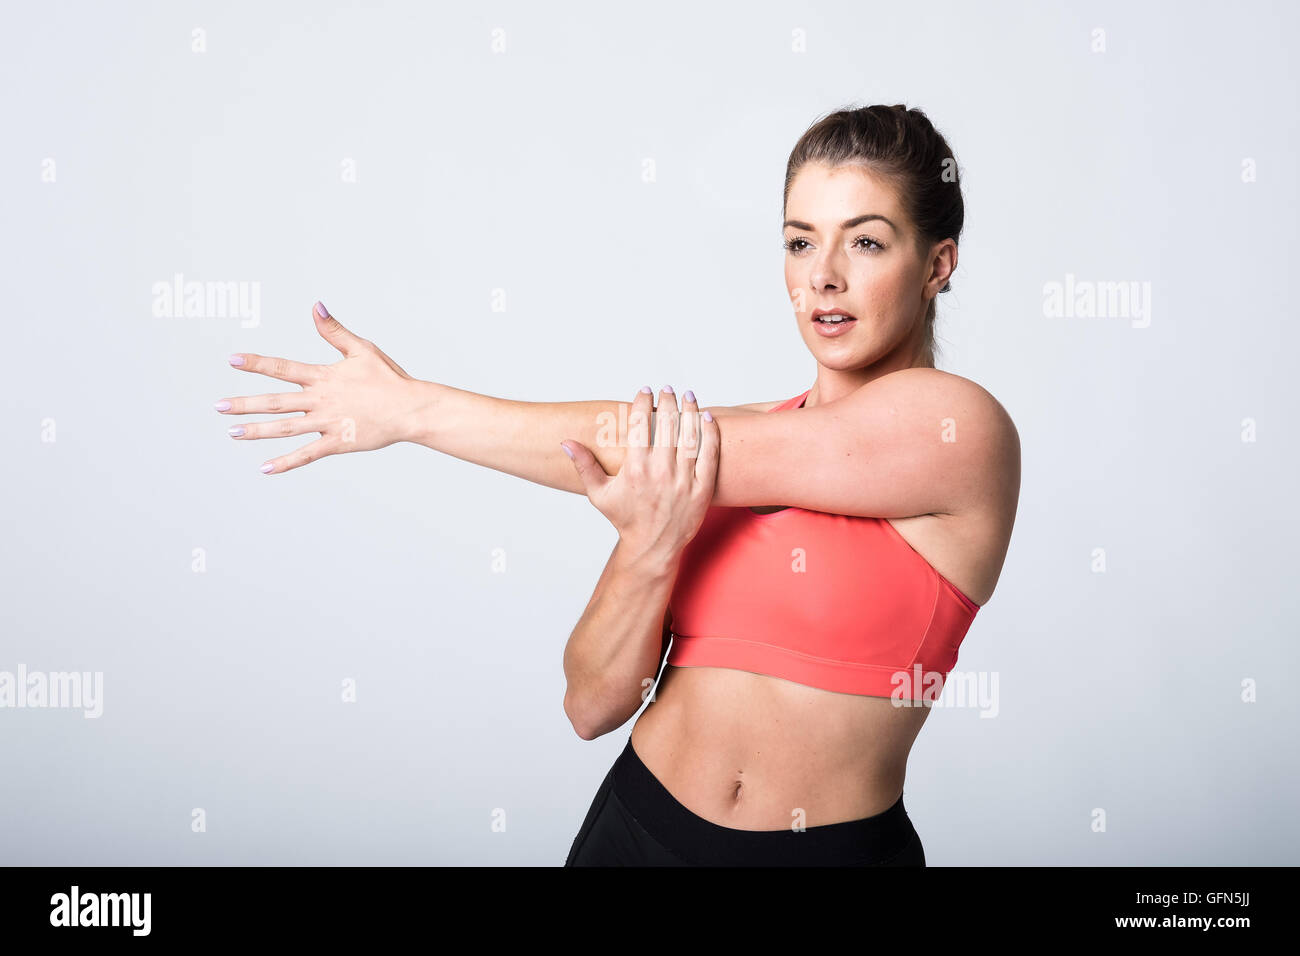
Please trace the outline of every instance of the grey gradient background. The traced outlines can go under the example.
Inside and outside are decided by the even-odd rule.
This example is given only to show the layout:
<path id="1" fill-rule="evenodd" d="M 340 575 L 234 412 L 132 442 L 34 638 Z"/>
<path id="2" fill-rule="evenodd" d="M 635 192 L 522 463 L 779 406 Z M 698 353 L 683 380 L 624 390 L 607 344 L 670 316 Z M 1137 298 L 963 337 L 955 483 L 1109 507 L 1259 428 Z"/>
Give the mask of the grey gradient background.
<path id="1" fill-rule="evenodd" d="M 663 3 L 649 4 L 6 3 L 0 39 L 0 248 L 5 294 L 0 669 L 103 671 L 105 712 L 0 709 L 0 862 L 50 864 L 561 864 L 598 784 L 632 727 L 584 743 L 564 719 L 561 653 L 616 536 L 587 501 L 410 445 L 328 459 L 283 476 L 261 476 L 258 465 L 315 437 L 233 443 L 214 400 L 293 387 L 228 367 L 235 350 L 328 364 L 341 357 L 316 334 L 308 311 L 316 298 L 418 377 L 517 400 L 629 399 L 642 384 L 694 389 L 704 405 L 788 399 L 815 381 L 784 292 L 779 217 L 785 158 L 807 125 L 839 106 L 902 102 L 925 109 L 958 153 L 968 213 L 953 291 L 939 299 L 940 367 L 980 382 L 1013 414 L 1025 460 L 1019 517 L 999 587 L 968 633 L 957 669 L 999 675 L 999 717 L 959 708 L 932 713 L 914 749 L 904 794 L 931 864 L 1295 864 L 1298 860 L 1296 729 L 1296 329 L 1297 9 L 1288 3 Z M 1045 318 L 1042 286 L 1065 277 L 1152 283 L 1152 322 Z M 153 316 L 152 285 L 180 273 L 190 280 L 259 282 L 261 321 Z M 339 703 L 341 679 L 358 681 L 358 703 Z M 207 811 L 207 832 L 190 832 L 193 807 Z M 1258 702 L 1241 702 L 1242 680 L 1258 682 Z M 206 30 L 207 53 L 191 52 L 192 29 Z M 1107 832 L 1090 829 L 1093 808 L 1106 809 Z M 1093 28 L 1105 29 L 1106 52 L 1090 52 Z M 1105 548 L 1107 573 L 1092 571 L 1093 548 Z"/>

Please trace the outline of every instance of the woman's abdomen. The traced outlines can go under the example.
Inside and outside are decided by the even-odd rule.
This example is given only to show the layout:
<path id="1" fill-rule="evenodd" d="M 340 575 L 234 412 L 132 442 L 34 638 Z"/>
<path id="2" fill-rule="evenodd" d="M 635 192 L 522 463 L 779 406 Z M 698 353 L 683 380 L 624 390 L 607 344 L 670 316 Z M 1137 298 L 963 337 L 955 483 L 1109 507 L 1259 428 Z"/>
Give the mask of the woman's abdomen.
<path id="1" fill-rule="evenodd" d="M 910 748 L 928 713 L 928 707 L 900 707 L 887 698 L 834 693 L 776 678 L 727 668 L 667 666 L 654 695 L 633 727 L 632 744 L 643 762 L 674 797 L 696 815 L 721 826 L 753 830 L 789 829 L 795 822 L 811 827 L 865 818 L 887 810 L 901 793 Z"/>

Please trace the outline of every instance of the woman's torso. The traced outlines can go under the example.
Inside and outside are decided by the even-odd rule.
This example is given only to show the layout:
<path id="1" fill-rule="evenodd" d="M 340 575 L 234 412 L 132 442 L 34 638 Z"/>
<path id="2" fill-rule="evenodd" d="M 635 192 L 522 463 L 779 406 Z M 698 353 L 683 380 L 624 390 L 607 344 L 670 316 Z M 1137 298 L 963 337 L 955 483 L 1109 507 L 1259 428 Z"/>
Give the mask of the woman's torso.
<path id="1" fill-rule="evenodd" d="M 651 701 L 638 718 L 631 734 L 632 746 L 646 766 L 681 803 L 702 818 L 727 827 L 754 830 L 788 829 L 800 809 L 803 826 L 811 827 L 867 817 L 888 809 L 901 795 L 909 751 L 929 712 L 928 706 L 897 707 L 889 698 L 838 693 L 760 674 L 726 668 L 666 666 Z M 1009 536 L 1009 518 L 1003 514 L 921 515 L 890 521 L 901 537 L 942 575 L 978 605 L 986 603 L 997 580 Z"/>

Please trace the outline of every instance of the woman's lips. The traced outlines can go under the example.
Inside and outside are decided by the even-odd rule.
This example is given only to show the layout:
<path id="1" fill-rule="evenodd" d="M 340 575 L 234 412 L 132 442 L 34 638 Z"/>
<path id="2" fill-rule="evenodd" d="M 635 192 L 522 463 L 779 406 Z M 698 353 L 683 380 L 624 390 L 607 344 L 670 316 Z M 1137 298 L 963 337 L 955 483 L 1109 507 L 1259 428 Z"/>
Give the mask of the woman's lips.
<path id="1" fill-rule="evenodd" d="M 824 322 L 813 318 L 812 323 L 817 332 L 824 337 L 836 337 L 844 334 L 852 327 L 856 325 L 857 319 L 845 318 L 844 320 L 837 323 Z"/>

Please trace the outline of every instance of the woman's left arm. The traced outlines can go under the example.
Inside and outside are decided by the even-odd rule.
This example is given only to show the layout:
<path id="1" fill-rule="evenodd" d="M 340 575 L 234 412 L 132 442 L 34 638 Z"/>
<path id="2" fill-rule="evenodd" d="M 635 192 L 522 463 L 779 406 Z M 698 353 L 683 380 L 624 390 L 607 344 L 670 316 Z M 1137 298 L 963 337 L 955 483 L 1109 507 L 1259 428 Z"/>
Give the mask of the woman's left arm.
<path id="1" fill-rule="evenodd" d="M 724 506 L 783 505 L 830 513 L 885 518 L 966 513 L 1006 499 L 1019 469 L 1019 437 L 1008 413 L 985 389 L 967 379 L 931 368 L 908 368 L 881 377 L 834 401 L 806 408 L 720 418 L 721 439 L 720 458 L 713 503 Z"/>
<path id="2" fill-rule="evenodd" d="M 886 518 L 959 513 L 994 500 L 1011 459 L 1018 458 L 1018 440 L 1011 419 L 993 396 L 972 381 L 931 368 L 911 368 L 885 375 L 832 402 L 811 407 L 760 413 L 734 413 L 711 407 L 720 428 L 720 457 L 713 503 L 722 507 L 784 505 L 825 512 Z M 424 382 L 426 388 L 413 441 L 453 456 L 553 487 L 581 491 L 556 445 L 566 438 L 588 445 L 607 474 L 618 474 L 627 451 L 629 423 L 645 422 L 618 402 L 529 403 L 495 398 Z"/>
<path id="3" fill-rule="evenodd" d="M 1012 460 L 1018 461 L 1019 439 L 1006 411 L 987 391 L 967 379 L 930 368 L 910 368 L 887 374 L 834 401 L 812 407 L 749 414 L 715 407 L 721 445 L 713 503 L 722 506 L 786 505 L 825 512 L 887 518 L 956 513 L 982 506 L 1003 493 Z M 333 454 L 377 448 L 407 440 L 486 467 L 570 492 L 586 492 L 559 445 L 566 438 L 587 446 L 607 475 L 618 474 L 627 451 L 629 425 L 639 424 L 626 403 L 610 401 L 526 402 L 507 400 L 413 379 L 372 343 L 349 332 L 333 317 L 316 315 L 319 332 L 346 357 L 328 367 L 245 353 L 241 369 L 301 384 L 303 392 L 231 399 L 229 414 L 302 411 L 304 417 L 249 424 L 238 437 L 244 440 L 320 432 L 321 438 L 267 463 L 276 474 Z"/>

